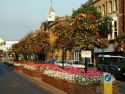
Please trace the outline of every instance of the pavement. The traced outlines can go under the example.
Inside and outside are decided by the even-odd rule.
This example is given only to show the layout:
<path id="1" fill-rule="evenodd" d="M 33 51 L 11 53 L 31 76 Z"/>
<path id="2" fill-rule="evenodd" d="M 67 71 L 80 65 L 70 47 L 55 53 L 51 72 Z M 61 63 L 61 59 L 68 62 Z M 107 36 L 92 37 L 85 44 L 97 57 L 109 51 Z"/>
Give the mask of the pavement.
<path id="1" fill-rule="evenodd" d="M 48 91 L 53 92 L 50 94 L 69 94 L 56 88 L 42 81 L 41 78 L 32 77 L 25 74 L 20 71 L 14 70 L 14 71 L 20 75 L 21 75 L 27 79 L 31 81 L 41 87 Z M 56 83 L 56 82 L 55 81 L 55 83 Z"/>

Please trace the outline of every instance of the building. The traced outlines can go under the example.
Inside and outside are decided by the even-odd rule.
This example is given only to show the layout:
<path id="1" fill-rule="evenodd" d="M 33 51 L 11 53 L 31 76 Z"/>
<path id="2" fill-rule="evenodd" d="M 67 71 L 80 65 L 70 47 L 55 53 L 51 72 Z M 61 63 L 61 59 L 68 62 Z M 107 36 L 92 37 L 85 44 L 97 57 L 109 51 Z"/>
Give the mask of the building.
<path id="1" fill-rule="evenodd" d="M 55 19 L 55 11 L 52 6 L 52 0 L 51 0 L 51 4 L 50 8 L 48 12 L 48 22 L 54 21 Z"/>
<path id="2" fill-rule="evenodd" d="M 12 45 L 19 42 L 20 41 L 6 41 L 1 38 L 0 39 L 0 50 L 4 50 L 2 51 L 6 52 L 10 49 Z"/>
<path id="3" fill-rule="evenodd" d="M 18 41 L 6 41 L 1 38 L 0 39 L 0 60 L 5 61 L 3 60 L 7 60 L 6 59 L 11 57 L 12 60 L 12 56 L 6 54 L 6 56 L 4 53 L 8 52 L 11 48 L 12 45 L 16 43 L 18 43 Z M 3 54 L 4 54 L 4 55 L 3 56 Z"/>
<path id="4" fill-rule="evenodd" d="M 96 7 L 99 12 L 104 16 L 108 16 L 112 18 L 113 19 L 112 24 L 112 34 L 109 35 L 108 38 L 110 42 L 109 47 L 106 49 L 94 49 L 96 50 L 95 53 L 99 53 L 99 52 L 104 54 L 105 51 L 105 54 L 114 54 L 114 51 L 116 55 L 117 52 L 123 52 L 121 44 L 120 44 L 115 41 L 118 37 L 120 35 L 124 32 L 125 32 L 125 16 L 124 18 L 125 14 L 125 0 L 89 0 L 84 4 L 86 4 Z M 121 49 L 119 50 L 115 49 L 117 48 Z M 120 54 L 122 53 L 117 53 Z"/>
<path id="5" fill-rule="evenodd" d="M 4 41 L 1 37 L 0 40 L 0 51 L 3 52 L 5 50 L 3 49 L 5 44 L 5 39 Z"/>
<path id="6" fill-rule="evenodd" d="M 40 30 L 39 31 L 43 32 L 41 31 L 48 32 L 49 33 L 50 39 L 49 40 L 52 47 L 56 37 L 51 31 L 51 28 L 56 24 L 54 23 L 58 24 L 56 22 L 58 21 L 59 22 L 63 21 L 66 17 L 70 17 L 69 16 L 61 17 L 56 16 L 56 13 L 54 9 L 53 8 L 52 4 L 52 0 L 51 1 L 51 5 L 48 12 L 48 16 L 47 20 L 41 23 Z M 52 49 L 54 50 L 50 53 L 49 53 L 47 57 L 61 60 L 62 58 L 62 49 Z M 67 52 L 67 58 L 65 59 L 72 59 L 73 55 L 77 55 L 75 54 L 71 55 L 73 54 L 69 52 Z M 76 56 L 73 57 L 76 58 Z"/>
<path id="7" fill-rule="evenodd" d="M 118 20 L 119 24 L 118 25 L 119 29 L 118 27 L 119 34 L 123 32 L 125 32 L 125 0 L 118 0 L 118 9 L 119 13 L 118 11 L 118 17 L 119 19 Z"/>
<path id="8" fill-rule="evenodd" d="M 113 31 L 111 35 L 110 34 L 108 38 L 109 40 L 116 39 L 118 35 L 118 1 L 116 0 L 89 0 L 88 3 L 89 3 L 95 7 L 96 7 L 99 12 L 104 16 L 109 16 L 113 19 L 112 24 L 113 27 L 112 30 Z"/>

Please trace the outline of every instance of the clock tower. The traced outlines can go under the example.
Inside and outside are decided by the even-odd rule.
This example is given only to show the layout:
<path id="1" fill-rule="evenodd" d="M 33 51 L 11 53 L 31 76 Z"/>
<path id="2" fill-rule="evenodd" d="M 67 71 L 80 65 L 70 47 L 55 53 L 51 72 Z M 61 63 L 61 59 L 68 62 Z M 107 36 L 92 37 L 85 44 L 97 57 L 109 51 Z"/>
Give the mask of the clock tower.
<path id="1" fill-rule="evenodd" d="M 51 22 L 55 20 L 55 12 L 52 6 L 52 0 L 51 0 L 51 4 L 50 8 L 48 12 L 48 22 Z"/>

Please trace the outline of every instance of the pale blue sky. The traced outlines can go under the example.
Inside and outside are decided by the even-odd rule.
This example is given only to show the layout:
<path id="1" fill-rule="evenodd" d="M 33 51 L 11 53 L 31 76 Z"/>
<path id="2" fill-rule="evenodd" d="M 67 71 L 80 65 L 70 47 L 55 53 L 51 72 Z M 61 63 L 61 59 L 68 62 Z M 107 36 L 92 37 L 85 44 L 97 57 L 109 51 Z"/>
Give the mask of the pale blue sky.
<path id="1" fill-rule="evenodd" d="M 0 0 L 0 37 L 4 39 L 5 40 L 18 40 L 24 37 L 29 32 L 37 30 L 40 26 L 41 22 L 45 21 L 47 19 L 47 15 L 49 8 L 51 4 L 50 5 L 50 0 Z M 53 7 L 56 12 L 56 16 L 60 16 L 71 15 L 73 9 L 75 9 L 79 8 L 81 4 L 87 1 L 88 0 L 53 0 Z"/>

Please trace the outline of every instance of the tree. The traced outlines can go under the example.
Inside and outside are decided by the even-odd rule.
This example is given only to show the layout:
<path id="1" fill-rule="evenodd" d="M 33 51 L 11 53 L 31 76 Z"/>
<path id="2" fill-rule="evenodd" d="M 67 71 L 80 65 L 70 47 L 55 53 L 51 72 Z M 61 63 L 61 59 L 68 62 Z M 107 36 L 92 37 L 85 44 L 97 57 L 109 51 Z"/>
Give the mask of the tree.
<path id="1" fill-rule="evenodd" d="M 53 31 L 53 32 L 56 37 L 54 45 L 55 50 L 56 49 L 62 49 L 62 60 L 65 60 L 66 58 L 66 53 L 68 50 L 72 50 L 74 45 L 74 40 L 72 34 L 73 30 L 72 25 L 72 21 L 70 17 L 65 17 L 63 20 L 55 24 L 52 31 Z"/>
<path id="2" fill-rule="evenodd" d="M 72 22 L 73 27 L 74 39 L 76 47 L 80 47 L 83 50 L 91 50 L 95 48 L 93 47 L 103 48 L 108 46 L 108 41 L 107 37 L 109 33 L 110 34 L 112 30 L 111 23 L 111 18 L 107 17 L 102 17 L 101 15 L 94 7 L 85 5 L 81 5 L 81 7 L 76 10 L 74 10 L 72 15 L 73 23 Z M 85 72 L 87 72 L 87 62 L 85 58 Z"/>
<path id="3" fill-rule="evenodd" d="M 81 7 L 76 10 L 74 10 L 72 15 L 73 23 L 73 31 L 75 39 L 75 45 L 81 48 L 82 49 L 86 50 L 93 49 L 95 47 L 107 47 L 108 42 L 107 38 L 108 34 L 110 34 L 112 31 L 111 22 L 111 18 L 107 17 L 102 17 L 101 15 L 94 7 L 85 5 L 81 5 Z M 105 44 L 104 42 L 102 43 L 101 41 L 105 41 Z"/>
<path id="4" fill-rule="evenodd" d="M 49 48 L 49 39 L 48 41 L 49 37 L 48 33 L 44 32 L 36 32 L 32 33 L 32 32 L 28 34 L 27 35 L 27 36 L 19 41 L 19 43 L 12 45 L 12 48 L 13 52 L 22 54 L 24 57 L 24 59 L 28 60 L 27 59 L 27 56 L 31 57 L 31 55 L 32 55 L 36 56 L 34 57 L 36 61 L 36 57 L 38 56 L 39 58 L 40 54 L 41 53 L 45 52 L 46 49 L 46 52 Z M 29 60 L 31 60 L 31 58 L 28 59 Z"/>
<path id="5" fill-rule="evenodd" d="M 123 34 L 119 35 L 116 41 L 120 44 L 121 44 L 121 47 L 123 50 L 125 56 L 125 33 L 121 33 Z"/>

